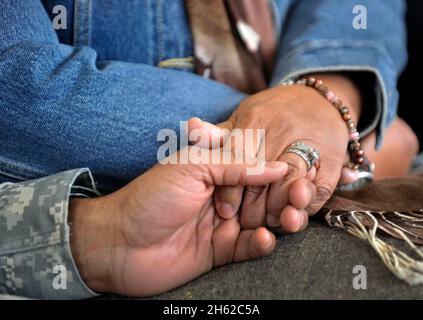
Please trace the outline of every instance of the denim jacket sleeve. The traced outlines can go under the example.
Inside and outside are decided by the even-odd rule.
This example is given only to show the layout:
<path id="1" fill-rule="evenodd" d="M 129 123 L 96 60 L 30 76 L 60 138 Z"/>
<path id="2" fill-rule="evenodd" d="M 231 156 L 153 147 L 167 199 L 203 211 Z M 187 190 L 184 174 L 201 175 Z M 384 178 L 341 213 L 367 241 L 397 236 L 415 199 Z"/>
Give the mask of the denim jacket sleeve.
<path id="1" fill-rule="evenodd" d="M 381 142 L 383 131 L 396 116 L 398 97 L 396 86 L 397 79 L 407 60 L 405 21 L 405 1 L 395 0 L 380 1 L 366 0 L 358 2 L 354 0 L 339 1 L 335 0 L 310 0 L 292 1 L 289 10 L 286 9 L 286 1 L 276 0 L 275 4 L 281 13 L 287 13 L 285 22 L 281 27 L 281 36 L 277 62 L 274 73 L 273 84 L 298 76 L 309 73 L 332 71 L 359 71 L 373 74 L 375 79 L 374 104 L 362 108 L 374 108 L 372 119 L 365 128 L 361 127 L 362 135 L 366 134 L 377 128 L 377 146 Z M 358 25 L 363 28 L 356 29 Z"/>
<path id="2" fill-rule="evenodd" d="M 7 183 L 0 184 L 0 296 L 4 294 L 32 298 L 57 299 L 79 299 L 93 297 L 97 295 L 86 286 L 80 277 L 71 253 L 69 241 L 70 228 L 67 222 L 69 197 L 73 195 L 93 196 L 96 192 L 90 172 L 86 169 L 77 169 L 38 179 L 17 183 Z"/>
<path id="3" fill-rule="evenodd" d="M 100 188 L 102 183 L 110 191 L 126 183 L 153 165 L 157 160 L 157 134 L 160 129 L 167 128 L 177 131 L 181 121 L 197 116 L 209 121 L 218 122 L 225 120 L 245 95 L 225 85 L 188 72 L 159 68 L 152 65 L 114 60 L 99 60 L 97 53 L 92 47 L 85 46 L 77 47 L 60 43 L 42 0 L 0 0 L 0 108 L 2 115 L 0 119 L 0 128 L 8 128 L 0 133 L 0 144 L 5 144 L 0 155 L 0 164 L 5 164 L 11 175 L 25 178 L 36 178 L 73 168 L 88 167 L 96 177 Z M 35 169 L 24 176 L 19 169 L 9 170 L 14 160 Z M 156 50 L 148 43 L 139 43 L 149 51 Z M 50 152 L 50 157 L 45 157 L 46 152 Z"/>

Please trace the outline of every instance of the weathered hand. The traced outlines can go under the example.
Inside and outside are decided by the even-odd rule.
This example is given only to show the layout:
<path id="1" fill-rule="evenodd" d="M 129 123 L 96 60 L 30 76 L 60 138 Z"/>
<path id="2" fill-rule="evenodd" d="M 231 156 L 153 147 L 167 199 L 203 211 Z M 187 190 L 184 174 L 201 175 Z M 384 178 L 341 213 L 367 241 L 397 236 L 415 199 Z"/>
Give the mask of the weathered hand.
<path id="1" fill-rule="evenodd" d="M 288 162 L 290 168 L 287 176 L 270 186 L 255 188 L 229 187 L 219 188 L 216 193 L 216 205 L 222 217 L 230 218 L 240 209 L 242 227 L 253 229 L 266 224 L 270 226 L 281 226 L 284 232 L 295 232 L 305 228 L 308 221 L 308 215 L 316 213 L 328 199 L 337 185 L 343 164 L 347 161 L 346 154 L 348 139 L 348 131 L 338 111 L 314 89 L 302 86 L 282 87 L 280 86 L 260 92 L 244 100 L 227 121 L 217 126 L 222 129 L 235 129 L 260 128 L 265 129 L 265 159 Z M 318 78 L 323 80 L 350 108 L 353 120 L 357 121 L 361 103 L 358 90 L 351 81 L 340 75 L 319 75 Z M 317 172 L 313 169 L 307 173 L 305 162 L 297 155 L 284 152 L 291 143 L 300 140 L 320 151 L 320 165 Z M 195 117 L 188 123 L 191 132 L 195 129 L 205 130 L 209 136 L 209 141 L 203 141 L 211 144 L 215 147 L 220 142 L 224 144 L 228 134 L 213 125 L 202 121 Z M 255 145 L 251 150 L 259 150 Z M 200 146 L 203 142 L 197 141 Z"/>
<path id="2" fill-rule="evenodd" d="M 247 165 L 170 164 L 164 165 L 157 165 L 115 193 L 95 199 L 73 199 L 70 220 L 72 228 L 71 247 L 82 277 L 93 290 L 103 292 L 113 292 L 127 295 L 140 296 L 152 295 L 172 289 L 208 271 L 213 267 L 236 261 L 256 258 L 271 253 L 275 245 L 274 235 L 263 227 L 252 230 L 241 230 L 238 218 L 221 219 L 216 212 L 212 194 L 217 186 L 234 186 L 239 185 L 262 186 L 281 179 L 287 172 L 288 166 L 281 162 L 267 163 L 262 175 L 247 175 Z M 179 153 L 172 156 L 177 157 Z"/>

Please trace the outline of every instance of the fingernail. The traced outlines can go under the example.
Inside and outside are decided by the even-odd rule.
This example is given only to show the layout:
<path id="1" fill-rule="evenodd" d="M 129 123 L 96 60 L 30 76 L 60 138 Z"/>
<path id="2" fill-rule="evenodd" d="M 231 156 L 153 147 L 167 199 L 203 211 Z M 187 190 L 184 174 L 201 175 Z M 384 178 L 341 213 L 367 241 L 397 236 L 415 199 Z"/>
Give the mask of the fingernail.
<path id="1" fill-rule="evenodd" d="M 295 232 L 296 232 L 300 230 L 304 222 L 304 216 L 302 212 L 300 211 L 298 211 L 297 218 L 297 224 L 298 224 L 296 229 Z"/>
<path id="2" fill-rule="evenodd" d="M 219 214 L 222 218 L 229 219 L 235 216 L 236 212 L 232 206 L 233 205 L 231 205 L 227 203 L 220 203 L 217 207 Z"/>
<path id="3" fill-rule="evenodd" d="M 272 215 L 267 215 L 266 220 L 267 225 L 271 227 L 278 227 L 280 224 L 280 222 L 278 218 Z"/>
<path id="4" fill-rule="evenodd" d="M 189 120 L 195 120 L 201 122 L 203 121 L 198 117 L 194 117 Z"/>

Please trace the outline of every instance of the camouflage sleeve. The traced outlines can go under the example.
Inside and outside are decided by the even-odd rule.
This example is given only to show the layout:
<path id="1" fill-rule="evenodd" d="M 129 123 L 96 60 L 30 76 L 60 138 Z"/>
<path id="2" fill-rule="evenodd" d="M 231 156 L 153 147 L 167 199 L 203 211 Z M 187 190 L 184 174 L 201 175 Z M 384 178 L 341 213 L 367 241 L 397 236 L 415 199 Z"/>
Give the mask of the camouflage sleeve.
<path id="1" fill-rule="evenodd" d="M 77 169 L 34 180 L 16 183 L 6 183 L 0 184 L 0 295 L 4 294 L 34 298 L 49 299 L 80 299 L 93 297 L 97 295 L 85 285 L 79 274 L 71 253 L 69 239 L 69 226 L 67 222 L 69 198 L 73 195 L 91 197 L 97 194 L 92 176 L 88 169 Z"/>

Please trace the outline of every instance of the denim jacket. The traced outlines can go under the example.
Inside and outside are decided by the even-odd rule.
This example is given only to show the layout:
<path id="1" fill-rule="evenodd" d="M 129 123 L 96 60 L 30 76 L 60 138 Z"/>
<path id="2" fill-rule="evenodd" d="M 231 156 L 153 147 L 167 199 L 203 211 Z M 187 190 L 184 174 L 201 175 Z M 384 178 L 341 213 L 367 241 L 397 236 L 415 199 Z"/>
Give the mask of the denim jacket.
<path id="1" fill-rule="evenodd" d="M 158 144 L 156 137 L 158 130 L 163 128 L 178 129 L 179 121 L 198 116 L 212 122 L 224 121 L 246 95 L 227 86 L 194 74 L 192 68 L 192 39 L 182 0 L 1 0 L 0 5 L 0 173 L 0 222 L 0 293 L 39 298 L 87 298 L 95 295 L 80 279 L 69 248 L 68 203 L 70 195 L 92 196 L 96 186 L 90 177 L 92 172 L 99 190 L 106 192 L 113 191 L 155 164 Z M 375 80 L 371 93 L 374 104 L 364 107 L 369 117 L 359 126 L 363 135 L 376 129 L 379 144 L 384 130 L 395 118 L 398 99 L 396 80 L 406 62 L 404 14 L 405 6 L 401 0 L 362 0 L 358 9 L 356 0 L 273 0 L 274 20 L 278 28 L 279 48 L 271 85 L 306 73 L 326 71 L 356 71 L 371 75 Z M 67 290 L 57 289 L 53 285 L 58 265 L 63 265 L 67 271 Z M 65 18 L 58 21 L 57 16 L 65 7 Z"/>

